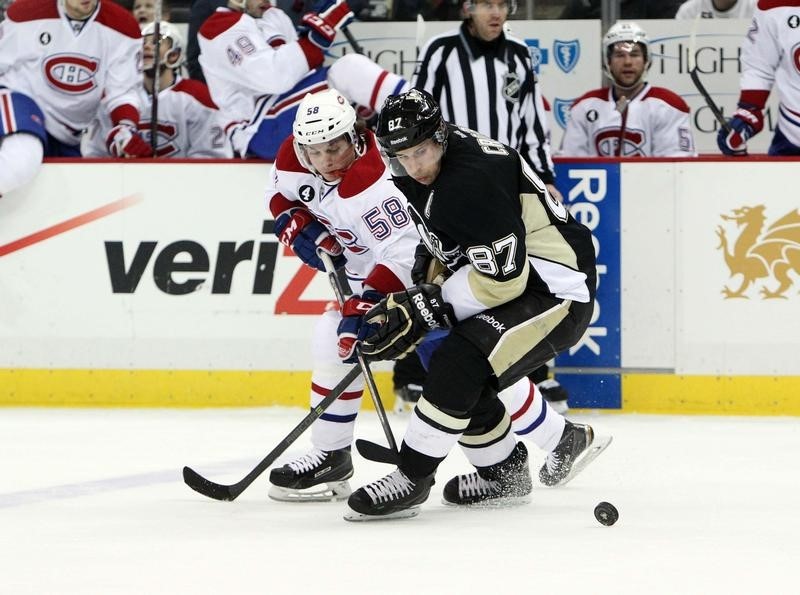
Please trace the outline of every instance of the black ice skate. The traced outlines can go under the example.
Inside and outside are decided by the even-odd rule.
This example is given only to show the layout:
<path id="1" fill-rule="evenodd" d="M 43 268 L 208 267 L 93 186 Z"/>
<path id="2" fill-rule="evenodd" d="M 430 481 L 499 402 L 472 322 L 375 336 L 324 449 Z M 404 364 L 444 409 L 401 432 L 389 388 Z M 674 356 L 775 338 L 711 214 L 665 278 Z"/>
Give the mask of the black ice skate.
<path id="1" fill-rule="evenodd" d="M 455 477 L 448 481 L 443 490 L 443 503 L 453 505 L 500 506 L 527 503 L 532 489 L 532 482 L 528 465 L 528 454 L 526 448 L 520 441 L 507 459 L 489 467 L 481 468 L 472 473 Z"/>
<path id="2" fill-rule="evenodd" d="M 323 451 L 315 448 L 309 453 L 271 471 L 269 480 L 273 484 L 268 494 L 271 499 L 282 501 L 322 501 L 341 500 L 347 498 L 352 493 L 348 480 L 353 474 L 353 467 L 349 448 L 330 451 Z"/>
<path id="3" fill-rule="evenodd" d="M 427 500 L 431 488 L 434 484 L 434 475 L 411 480 L 401 471 L 397 469 L 383 478 L 362 487 L 352 493 L 348 500 L 348 504 L 351 509 L 344 516 L 344 520 L 353 521 L 384 520 L 386 519 L 413 517 L 419 515 L 419 504 Z"/>
<path id="4" fill-rule="evenodd" d="M 564 485 L 572 479 L 602 452 L 610 444 L 612 437 L 599 438 L 595 444 L 594 432 L 591 426 L 567 421 L 558 445 L 547 457 L 539 473 L 539 478 L 541 483 L 548 486 Z"/>

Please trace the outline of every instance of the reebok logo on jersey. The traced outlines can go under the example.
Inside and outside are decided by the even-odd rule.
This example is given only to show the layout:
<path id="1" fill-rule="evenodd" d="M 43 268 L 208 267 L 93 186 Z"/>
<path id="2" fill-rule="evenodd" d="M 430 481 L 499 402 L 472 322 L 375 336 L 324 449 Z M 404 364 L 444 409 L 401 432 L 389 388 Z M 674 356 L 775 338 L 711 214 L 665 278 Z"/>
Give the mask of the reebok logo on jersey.
<path id="1" fill-rule="evenodd" d="M 484 321 L 495 329 L 498 333 L 502 333 L 506 330 L 506 326 L 498 321 L 493 316 L 484 314 L 478 314 L 476 318 Z"/>

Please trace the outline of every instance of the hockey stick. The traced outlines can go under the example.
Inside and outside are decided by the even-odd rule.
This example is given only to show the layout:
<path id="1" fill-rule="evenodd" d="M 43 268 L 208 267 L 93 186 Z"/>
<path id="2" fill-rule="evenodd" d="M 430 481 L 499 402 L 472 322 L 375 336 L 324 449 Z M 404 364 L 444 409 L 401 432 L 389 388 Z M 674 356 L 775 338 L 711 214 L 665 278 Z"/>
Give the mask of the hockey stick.
<path id="1" fill-rule="evenodd" d="M 317 406 L 313 408 L 307 416 L 251 471 L 241 480 L 235 484 L 227 485 L 215 483 L 203 477 L 187 466 L 183 468 L 183 480 L 193 490 L 203 495 L 217 500 L 228 501 L 234 500 L 258 477 L 307 429 L 321 416 L 324 412 L 349 386 L 361 373 L 361 369 L 357 366 L 353 366 L 347 374 Z"/>
<path id="2" fill-rule="evenodd" d="M 155 0 L 154 5 L 154 49 L 155 53 L 153 66 L 154 70 L 154 75 L 152 95 L 151 117 L 150 128 L 150 143 L 154 158 L 157 157 L 158 133 L 158 97 L 160 90 L 160 55 L 161 39 L 160 24 L 162 16 L 162 0 Z"/>
<path id="3" fill-rule="evenodd" d="M 699 77 L 696 61 L 696 43 L 697 29 L 700 18 L 699 14 L 694 20 L 691 30 L 690 36 L 688 62 L 690 76 L 693 83 L 703 98 L 706 104 L 721 126 L 727 133 L 731 133 L 732 129 L 722 113 L 722 112 L 705 87 Z"/>
<path id="4" fill-rule="evenodd" d="M 387 417 L 369 365 L 362 353 L 357 343 L 354 350 L 360 368 L 363 374 L 380 422 L 390 448 L 392 452 L 398 453 L 398 448 Z M 346 300 L 352 293 L 349 286 L 345 285 L 340 279 L 329 255 L 319 249 L 318 255 L 322 261 L 330 283 L 341 308 Z M 367 458 L 363 453 L 361 443 L 372 444 L 362 440 L 357 440 L 356 446 L 360 453 Z"/>
<path id="5" fill-rule="evenodd" d="M 347 26 L 342 26 L 341 30 L 344 34 L 348 42 L 356 53 L 364 55 L 365 53 L 362 46 L 358 42 L 352 33 Z"/>

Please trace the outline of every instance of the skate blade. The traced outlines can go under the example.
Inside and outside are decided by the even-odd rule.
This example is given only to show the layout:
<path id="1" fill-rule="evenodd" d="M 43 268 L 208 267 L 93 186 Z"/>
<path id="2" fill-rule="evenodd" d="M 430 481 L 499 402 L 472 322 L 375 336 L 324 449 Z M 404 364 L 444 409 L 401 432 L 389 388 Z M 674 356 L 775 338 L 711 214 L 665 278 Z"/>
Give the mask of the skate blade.
<path id="1" fill-rule="evenodd" d="M 351 509 L 346 512 L 343 516 L 344 520 L 353 522 L 379 521 L 406 518 L 412 518 L 418 516 L 420 511 L 418 505 L 410 508 L 390 514 L 382 515 L 368 515 L 357 512 Z"/>
<path id="2" fill-rule="evenodd" d="M 352 492 L 352 490 L 348 481 L 342 481 L 340 482 L 332 482 L 300 490 L 288 488 L 272 485 L 268 493 L 269 498 L 277 501 L 286 502 L 324 502 L 339 501 L 347 499 Z"/>
<path id="3" fill-rule="evenodd" d="M 442 503 L 450 508 L 473 509 L 483 509 L 510 508 L 530 504 L 532 500 L 531 494 L 526 496 L 514 497 L 496 498 L 489 500 L 466 504 L 461 504 L 450 502 L 442 498 Z"/>
<path id="4" fill-rule="evenodd" d="M 613 436 L 596 436 L 591 444 L 580 456 L 573 465 L 570 471 L 565 478 L 551 487 L 562 486 L 566 484 L 579 474 L 607 448 L 613 440 Z"/>

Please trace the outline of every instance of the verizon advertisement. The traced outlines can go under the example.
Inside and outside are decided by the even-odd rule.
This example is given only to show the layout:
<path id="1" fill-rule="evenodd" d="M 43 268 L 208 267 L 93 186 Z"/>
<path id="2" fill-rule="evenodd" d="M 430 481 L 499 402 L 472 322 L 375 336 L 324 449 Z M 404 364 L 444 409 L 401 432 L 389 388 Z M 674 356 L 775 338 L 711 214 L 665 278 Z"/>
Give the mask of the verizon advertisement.
<path id="1" fill-rule="evenodd" d="M 272 218 L 262 197 L 269 164 L 69 164 L 47 164 L 31 187 L 0 199 L 0 291 L 4 297 L 0 324 L 0 367 L 51 367 L 310 370 L 308 349 L 313 314 L 321 312 L 332 295 L 325 279 L 285 254 L 272 232 Z"/>

